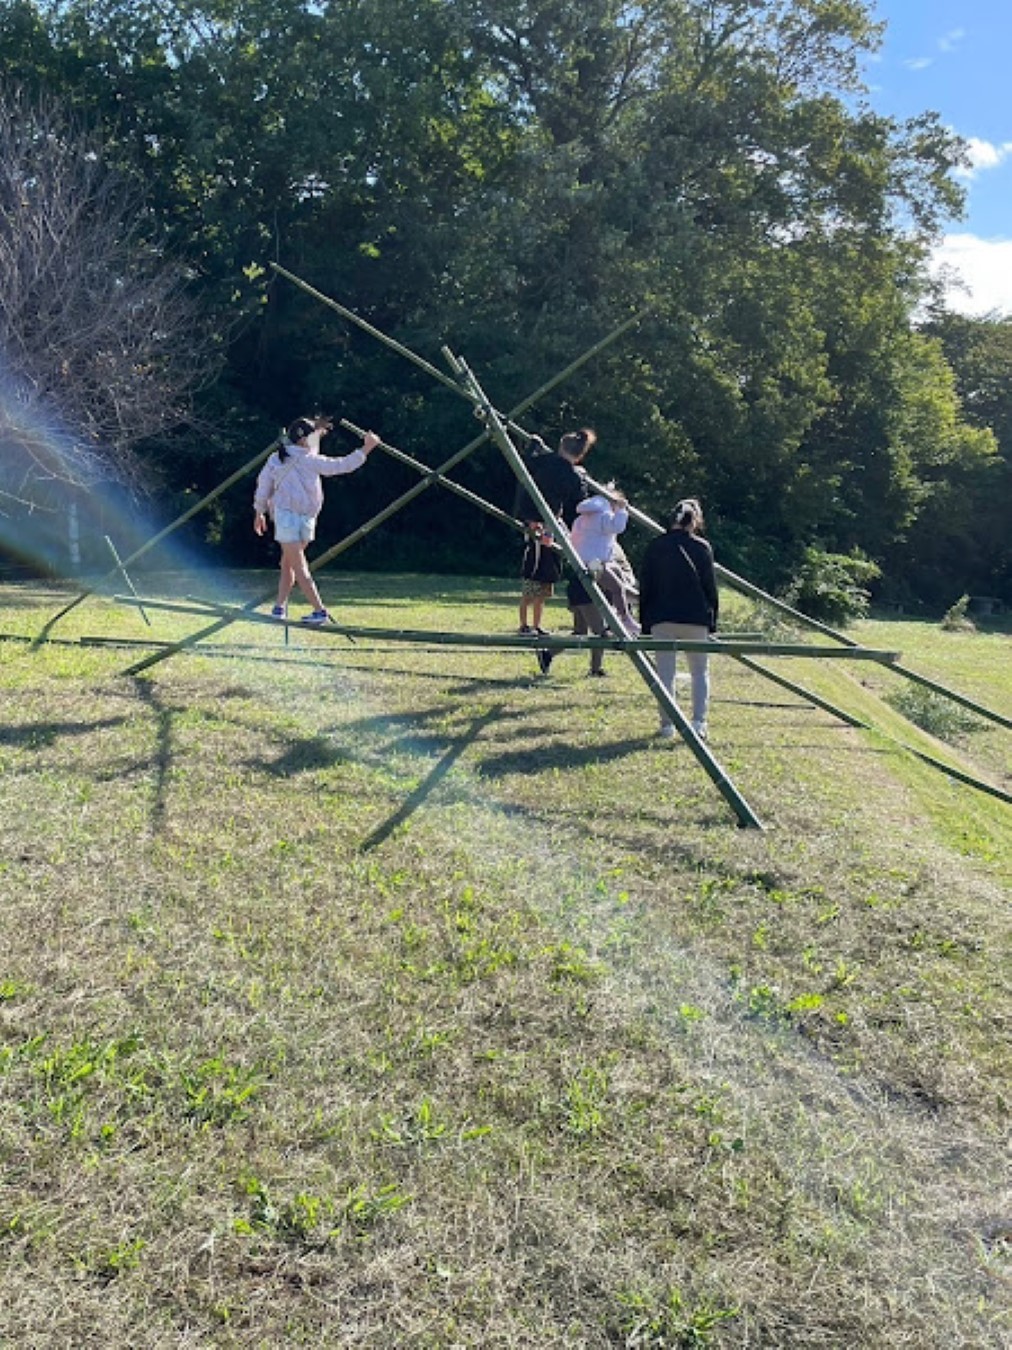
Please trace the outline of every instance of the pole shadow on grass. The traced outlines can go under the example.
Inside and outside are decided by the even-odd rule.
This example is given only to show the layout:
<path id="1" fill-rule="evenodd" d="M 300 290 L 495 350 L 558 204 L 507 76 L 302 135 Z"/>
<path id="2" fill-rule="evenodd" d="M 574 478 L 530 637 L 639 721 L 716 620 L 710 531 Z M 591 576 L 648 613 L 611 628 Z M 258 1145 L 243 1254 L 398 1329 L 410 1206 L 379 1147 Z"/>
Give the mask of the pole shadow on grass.
<path id="1" fill-rule="evenodd" d="M 152 682 L 135 677 L 133 683 L 138 696 L 151 712 L 155 720 L 156 738 L 155 752 L 152 761 L 155 774 L 155 780 L 151 813 L 151 825 L 153 834 L 160 832 L 165 818 L 168 781 L 172 758 L 172 730 L 173 712 L 161 702 L 156 687 Z"/>
<path id="2" fill-rule="evenodd" d="M 67 722 L 35 723 L 13 726 L 0 726 L 0 746 L 37 750 L 49 747 L 62 737 L 79 736 L 123 725 L 127 719 L 121 715 L 89 722 Z"/>
<path id="3" fill-rule="evenodd" d="M 599 765 L 620 759 L 660 744 L 654 735 L 643 734 L 608 743 L 596 743 L 584 746 L 576 746 L 570 743 L 534 749 L 522 749 L 506 751 L 480 763 L 482 776 L 493 779 L 519 773 L 527 773 L 555 768 L 574 771 L 588 765 Z M 665 752 L 678 747 L 664 745 Z"/>
<path id="4" fill-rule="evenodd" d="M 359 851 L 364 853 L 373 850 L 381 844 L 422 805 L 448 773 L 463 753 L 489 724 L 498 718 L 502 707 L 493 707 L 473 720 L 464 733 L 448 748 L 423 781 L 388 819 L 374 830 L 359 846 Z"/>

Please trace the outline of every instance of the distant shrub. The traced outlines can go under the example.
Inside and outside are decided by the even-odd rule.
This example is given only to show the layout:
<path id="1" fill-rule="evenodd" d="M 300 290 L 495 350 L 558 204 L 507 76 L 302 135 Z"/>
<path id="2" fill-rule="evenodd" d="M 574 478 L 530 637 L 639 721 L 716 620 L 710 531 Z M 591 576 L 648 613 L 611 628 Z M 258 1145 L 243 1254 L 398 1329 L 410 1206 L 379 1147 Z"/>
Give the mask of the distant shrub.
<path id="1" fill-rule="evenodd" d="M 887 696 L 887 702 L 911 722 L 940 739 L 952 742 L 967 734 L 982 729 L 983 723 L 968 711 L 949 699 L 928 689 L 914 685 L 909 685 Z"/>
<path id="2" fill-rule="evenodd" d="M 866 617 L 871 596 L 866 586 L 881 575 L 879 566 L 857 551 L 847 555 L 830 553 L 809 546 L 785 594 L 786 601 L 813 619 L 832 624 L 843 624 Z"/>
<path id="3" fill-rule="evenodd" d="M 976 626 L 967 613 L 970 597 L 965 593 L 960 599 L 947 610 L 941 622 L 941 626 L 945 631 L 966 632 L 976 632 Z"/>

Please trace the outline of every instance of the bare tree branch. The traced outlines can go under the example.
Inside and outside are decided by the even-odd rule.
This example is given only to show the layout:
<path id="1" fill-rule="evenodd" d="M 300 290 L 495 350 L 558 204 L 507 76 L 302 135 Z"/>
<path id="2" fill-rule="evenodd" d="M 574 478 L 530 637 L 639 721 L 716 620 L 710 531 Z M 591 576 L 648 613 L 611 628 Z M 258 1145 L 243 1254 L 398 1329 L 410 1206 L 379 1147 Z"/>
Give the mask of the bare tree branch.
<path id="1" fill-rule="evenodd" d="M 190 396 L 217 370 L 218 358 L 212 338 L 190 297 L 188 274 L 158 249 L 141 196 L 103 163 L 101 145 L 80 125 L 65 116 L 55 104 L 0 90 L 0 476 L 9 490 L 8 470 L 33 462 L 39 478 L 84 483 L 103 477 L 135 482 L 140 472 L 131 448 L 140 441 L 186 418 Z"/>

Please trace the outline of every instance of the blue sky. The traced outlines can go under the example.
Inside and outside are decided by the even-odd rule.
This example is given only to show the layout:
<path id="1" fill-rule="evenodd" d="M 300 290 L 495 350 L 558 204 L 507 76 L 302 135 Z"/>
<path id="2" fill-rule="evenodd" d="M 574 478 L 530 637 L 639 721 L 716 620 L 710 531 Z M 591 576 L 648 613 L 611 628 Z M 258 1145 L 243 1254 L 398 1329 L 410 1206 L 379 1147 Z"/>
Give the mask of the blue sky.
<path id="1" fill-rule="evenodd" d="M 956 269 L 970 293 L 950 288 L 949 305 L 963 313 L 982 314 L 994 311 L 1012 314 L 1012 0 L 870 0 L 871 11 L 887 25 L 883 44 L 876 58 L 867 64 L 865 74 L 873 109 L 902 119 L 930 109 L 969 143 L 972 163 L 962 180 L 967 191 L 966 218 L 949 223 L 945 239 L 936 255 L 936 264 Z"/>

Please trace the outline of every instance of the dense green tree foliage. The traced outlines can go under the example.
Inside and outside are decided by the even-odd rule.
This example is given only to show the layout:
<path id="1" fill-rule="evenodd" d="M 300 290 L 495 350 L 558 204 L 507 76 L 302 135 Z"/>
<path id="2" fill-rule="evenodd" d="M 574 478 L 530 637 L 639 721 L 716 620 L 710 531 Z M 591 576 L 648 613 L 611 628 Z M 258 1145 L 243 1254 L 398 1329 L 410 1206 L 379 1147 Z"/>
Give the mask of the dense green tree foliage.
<path id="1" fill-rule="evenodd" d="M 2 65 L 89 113 L 117 167 L 142 181 L 167 249 L 185 258 L 229 348 L 227 368 L 206 395 L 201 426 L 144 447 L 179 486 L 205 487 L 295 408 L 335 408 L 430 460 L 468 440 L 475 429 L 464 404 L 269 271 L 274 259 L 437 362 L 444 341 L 466 356 L 498 403 L 509 406 L 635 309 L 651 307 L 639 329 L 540 406 L 531 422 L 552 437 L 574 420 L 599 427 L 595 466 L 659 515 L 677 495 L 701 494 L 721 555 L 765 584 L 784 587 L 813 550 L 865 554 L 914 592 L 930 573 L 909 555 L 915 540 L 935 539 L 949 485 L 990 472 L 994 442 L 953 381 L 937 341 L 913 330 L 912 317 L 927 292 L 924 262 L 932 238 L 961 202 L 951 174 L 961 148 L 930 113 L 902 125 L 872 111 L 861 87 L 861 66 L 880 38 L 868 6 L 858 0 L 357 0 L 55 0 L 5 5 L 0 37 Z M 383 538 L 383 556 L 406 565 L 421 548 L 467 566 L 468 508 L 430 492 Z M 356 486 L 350 507 L 359 518 L 412 480 L 387 467 Z M 491 454 L 463 467 L 462 480 L 508 505 L 509 470 Z M 512 565 L 512 546 L 503 534 L 503 566 Z"/>

